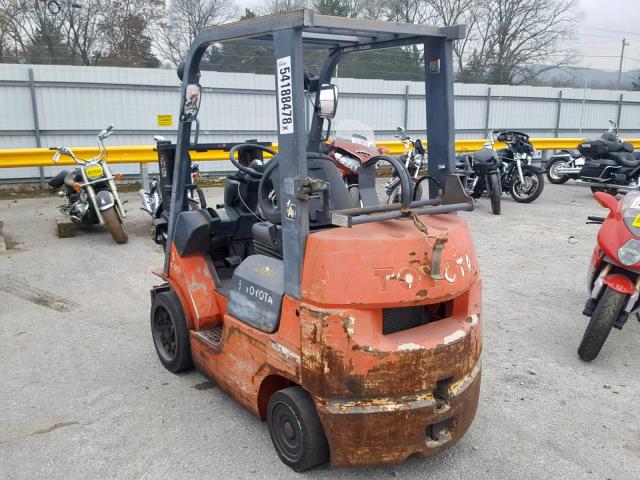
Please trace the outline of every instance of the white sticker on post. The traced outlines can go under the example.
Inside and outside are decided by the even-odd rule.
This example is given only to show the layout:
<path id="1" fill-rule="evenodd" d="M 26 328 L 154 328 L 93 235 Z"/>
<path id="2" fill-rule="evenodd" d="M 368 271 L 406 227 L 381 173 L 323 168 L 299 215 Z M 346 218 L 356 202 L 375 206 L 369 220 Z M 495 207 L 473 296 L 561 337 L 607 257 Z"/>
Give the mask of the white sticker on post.
<path id="1" fill-rule="evenodd" d="M 294 125 L 293 121 L 294 117 L 292 98 L 292 83 L 291 56 L 277 59 L 277 92 L 278 104 L 279 126 L 279 132 L 281 135 L 294 133 Z"/>

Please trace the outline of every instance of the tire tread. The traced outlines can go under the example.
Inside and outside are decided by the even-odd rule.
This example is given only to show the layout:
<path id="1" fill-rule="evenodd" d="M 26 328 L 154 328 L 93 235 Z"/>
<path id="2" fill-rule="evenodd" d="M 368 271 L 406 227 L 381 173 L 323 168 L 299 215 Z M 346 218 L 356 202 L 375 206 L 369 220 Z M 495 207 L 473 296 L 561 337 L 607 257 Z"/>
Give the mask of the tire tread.
<path id="1" fill-rule="evenodd" d="M 606 287 L 593 313 L 578 350 L 579 357 L 585 361 L 590 361 L 596 358 L 600 352 L 610 333 L 612 328 L 624 305 L 627 296 L 624 294 Z"/>

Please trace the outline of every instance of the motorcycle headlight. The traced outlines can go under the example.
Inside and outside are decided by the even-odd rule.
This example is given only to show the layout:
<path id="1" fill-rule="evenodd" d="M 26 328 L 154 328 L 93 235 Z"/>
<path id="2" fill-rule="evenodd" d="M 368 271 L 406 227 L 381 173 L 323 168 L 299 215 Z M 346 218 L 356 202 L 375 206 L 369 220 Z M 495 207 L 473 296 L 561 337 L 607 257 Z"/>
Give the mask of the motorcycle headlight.
<path id="1" fill-rule="evenodd" d="M 619 248 L 617 253 L 619 262 L 625 266 L 631 266 L 636 264 L 640 262 L 640 240 L 634 239 L 632 238 Z"/>

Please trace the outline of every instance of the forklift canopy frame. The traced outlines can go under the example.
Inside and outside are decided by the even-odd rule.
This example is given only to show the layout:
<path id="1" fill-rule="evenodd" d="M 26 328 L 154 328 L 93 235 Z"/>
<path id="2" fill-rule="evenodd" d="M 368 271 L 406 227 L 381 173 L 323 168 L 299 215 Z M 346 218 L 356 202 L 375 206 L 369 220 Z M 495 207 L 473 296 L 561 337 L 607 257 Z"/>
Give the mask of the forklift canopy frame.
<path id="1" fill-rule="evenodd" d="M 429 171 L 443 184 L 446 175 L 453 172 L 455 167 L 454 139 L 453 80 L 453 41 L 465 37 L 465 25 L 439 27 L 319 15 L 309 9 L 262 17 L 206 28 L 194 39 L 186 58 L 182 78 L 181 112 L 184 111 L 189 85 L 199 84 L 201 59 L 207 48 L 214 43 L 231 43 L 273 47 L 276 65 L 276 98 L 278 114 L 278 135 L 280 172 L 282 189 L 278 202 L 288 208 L 283 208 L 282 231 L 286 294 L 299 299 L 302 270 L 306 240 L 309 230 L 308 202 L 297 190 L 300 180 L 307 177 L 307 152 L 318 152 L 322 138 L 323 120 L 318 116 L 320 89 L 316 91 L 315 110 L 309 133 L 305 125 L 305 106 L 303 48 L 328 49 L 329 53 L 320 71 L 319 85 L 330 83 L 336 66 L 343 55 L 347 53 L 408 45 L 420 45 L 424 46 L 428 153 Z M 165 272 L 169 272 L 171 247 L 177 216 L 186 206 L 186 186 L 189 181 L 190 164 L 188 156 L 192 124 L 196 116 L 181 114 L 177 142 L 165 264 Z"/>

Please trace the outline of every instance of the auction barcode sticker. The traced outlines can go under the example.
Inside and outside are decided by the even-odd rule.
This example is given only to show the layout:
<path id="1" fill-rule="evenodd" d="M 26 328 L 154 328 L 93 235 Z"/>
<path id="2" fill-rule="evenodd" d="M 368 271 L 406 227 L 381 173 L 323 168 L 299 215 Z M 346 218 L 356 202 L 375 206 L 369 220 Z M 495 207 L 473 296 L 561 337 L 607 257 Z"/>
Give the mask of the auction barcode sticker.
<path id="1" fill-rule="evenodd" d="M 279 134 L 290 134 L 294 133 L 292 94 L 291 67 L 291 57 L 289 56 L 277 59 L 277 92 L 279 120 Z"/>

